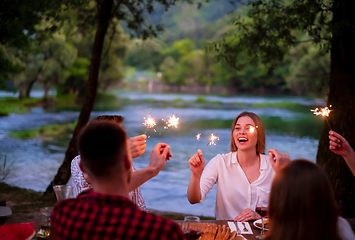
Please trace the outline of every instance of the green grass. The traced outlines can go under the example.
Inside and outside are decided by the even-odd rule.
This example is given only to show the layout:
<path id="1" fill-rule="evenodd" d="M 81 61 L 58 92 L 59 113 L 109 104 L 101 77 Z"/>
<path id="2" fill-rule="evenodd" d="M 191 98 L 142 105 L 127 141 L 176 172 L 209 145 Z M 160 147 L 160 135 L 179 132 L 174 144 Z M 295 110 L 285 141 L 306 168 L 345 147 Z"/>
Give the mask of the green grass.
<path id="1" fill-rule="evenodd" d="M 196 100 L 192 102 L 195 102 L 193 103 L 204 104 L 211 104 L 222 105 L 223 103 L 219 101 L 210 101 L 206 99 L 206 98 L 202 96 L 198 96 Z"/>
<path id="2" fill-rule="evenodd" d="M 31 130 L 27 130 L 12 132 L 9 135 L 10 137 L 22 139 L 33 138 L 40 138 L 44 140 L 60 139 L 61 138 L 65 137 L 65 136 L 73 131 L 76 125 L 76 122 L 72 123 L 66 124 L 56 124 L 38 127 L 38 128 Z"/>
<path id="3" fill-rule="evenodd" d="M 53 98 L 57 103 L 57 107 L 63 107 L 76 106 L 77 104 L 75 103 L 76 97 L 76 95 L 74 94 L 69 94 L 71 95 L 67 95 L 56 97 L 50 97 Z"/>
<path id="4" fill-rule="evenodd" d="M 308 107 L 306 106 L 298 103 L 284 102 L 279 102 L 275 103 L 253 103 L 252 105 L 253 107 L 262 108 L 272 107 L 273 108 L 280 108 L 297 109 L 303 109 Z"/>
<path id="5" fill-rule="evenodd" d="M 198 96 L 198 98 L 194 101 L 197 103 L 206 103 L 209 101 L 207 100 L 202 96 Z"/>
<path id="6" fill-rule="evenodd" d="M 180 98 L 178 98 L 171 101 L 172 102 L 176 102 L 177 103 L 184 102 L 184 100 Z"/>
<path id="7" fill-rule="evenodd" d="M 35 98 L 25 98 L 22 100 L 20 100 L 16 97 L 5 97 L 0 99 L 0 116 L 8 116 L 9 113 L 14 113 L 23 114 L 29 111 L 31 106 L 39 104 L 38 103 L 39 99 Z"/>

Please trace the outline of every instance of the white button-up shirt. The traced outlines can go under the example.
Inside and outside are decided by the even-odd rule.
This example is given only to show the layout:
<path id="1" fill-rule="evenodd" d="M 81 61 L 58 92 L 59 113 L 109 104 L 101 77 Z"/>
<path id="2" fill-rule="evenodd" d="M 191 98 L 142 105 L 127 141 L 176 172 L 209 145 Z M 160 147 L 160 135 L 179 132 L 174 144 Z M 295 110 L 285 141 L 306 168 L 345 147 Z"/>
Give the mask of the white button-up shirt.
<path id="1" fill-rule="evenodd" d="M 275 173 L 266 155 L 260 154 L 260 174 L 257 180 L 251 183 L 248 180 L 236 157 L 237 152 L 231 152 L 227 154 L 218 155 L 212 159 L 210 161 L 205 168 L 201 177 L 200 185 L 201 191 L 201 203 L 216 182 L 217 184 L 217 188 L 215 212 L 215 216 L 217 220 L 232 220 L 248 207 L 255 212 L 257 199 L 260 197 L 264 206 L 268 206 L 269 195 L 271 188 L 271 184 Z"/>

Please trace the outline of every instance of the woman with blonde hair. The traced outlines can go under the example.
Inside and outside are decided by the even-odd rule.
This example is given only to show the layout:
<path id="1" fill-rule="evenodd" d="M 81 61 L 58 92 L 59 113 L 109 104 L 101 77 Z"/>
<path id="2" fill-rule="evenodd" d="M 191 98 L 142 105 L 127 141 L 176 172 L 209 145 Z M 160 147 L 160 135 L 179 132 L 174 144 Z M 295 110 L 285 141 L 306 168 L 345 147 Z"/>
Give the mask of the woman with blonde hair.
<path id="1" fill-rule="evenodd" d="M 283 166 L 277 171 L 272 184 L 268 212 L 269 224 L 268 226 L 269 230 L 266 235 L 265 240 L 325 240 L 336 240 L 355 239 L 354 234 L 348 222 L 344 219 L 338 216 L 337 206 L 334 198 L 332 189 L 328 178 L 324 171 L 317 165 L 305 159 L 297 159 Z"/>
<path id="2" fill-rule="evenodd" d="M 220 154 L 210 160 L 205 169 L 205 161 L 202 156 L 203 152 L 199 149 L 195 155 L 189 159 L 189 163 L 191 171 L 191 176 L 187 191 L 187 197 L 191 204 L 202 202 L 215 183 L 218 183 L 217 188 L 215 212 L 215 216 L 217 220 L 225 220 L 246 221 L 261 218 L 255 211 L 257 199 L 259 198 L 267 204 L 272 180 L 274 175 L 274 171 L 265 153 L 265 131 L 261 120 L 256 114 L 249 112 L 243 112 L 236 117 L 232 124 L 231 137 L 231 152 L 226 154 Z"/>

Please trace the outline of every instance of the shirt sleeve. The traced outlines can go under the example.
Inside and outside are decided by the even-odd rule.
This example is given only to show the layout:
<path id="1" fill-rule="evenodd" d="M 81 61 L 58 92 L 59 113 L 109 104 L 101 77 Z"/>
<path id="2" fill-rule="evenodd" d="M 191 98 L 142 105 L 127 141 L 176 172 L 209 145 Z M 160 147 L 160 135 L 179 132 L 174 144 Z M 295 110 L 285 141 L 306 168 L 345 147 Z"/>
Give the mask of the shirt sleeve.
<path id="1" fill-rule="evenodd" d="M 349 223 L 344 218 L 340 217 L 338 217 L 338 232 L 342 240 L 351 240 L 355 239 L 355 236 L 353 231 Z"/>
<path id="2" fill-rule="evenodd" d="M 207 194 L 212 188 L 217 181 L 218 179 L 218 164 L 221 157 L 221 155 L 217 155 L 216 157 L 212 158 L 206 166 L 202 174 L 200 182 L 201 198 L 200 202 L 204 201 L 205 198 Z"/>
<path id="3" fill-rule="evenodd" d="M 148 212 L 148 209 L 147 211 L 146 206 L 143 198 L 142 195 L 140 188 L 139 187 L 129 192 L 129 194 L 130 200 L 136 204 L 142 211 Z M 132 165 L 132 170 L 133 172 L 137 171 L 133 164 Z"/>
<path id="4" fill-rule="evenodd" d="M 80 155 L 78 155 L 72 160 L 71 165 L 71 174 L 73 185 L 73 197 L 75 198 L 84 190 L 91 188 L 91 185 L 87 183 L 83 176 L 83 173 L 80 168 L 79 165 L 80 159 L 81 161 Z"/>

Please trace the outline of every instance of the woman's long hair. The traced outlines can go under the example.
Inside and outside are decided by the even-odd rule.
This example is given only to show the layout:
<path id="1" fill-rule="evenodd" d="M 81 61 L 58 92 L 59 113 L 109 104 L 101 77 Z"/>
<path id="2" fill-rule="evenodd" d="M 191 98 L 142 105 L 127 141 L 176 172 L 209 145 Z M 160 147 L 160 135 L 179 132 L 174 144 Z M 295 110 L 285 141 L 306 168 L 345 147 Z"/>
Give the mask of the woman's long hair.
<path id="1" fill-rule="evenodd" d="M 273 181 L 271 191 L 269 203 L 269 230 L 265 240 L 338 240 L 340 239 L 337 229 L 338 214 L 337 207 L 329 180 L 324 171 L 317 165 L 305 159 L 298 159 L 285 166 L 277 172 Z"/>
<path id="2" fill-rule="evenodd" d="M 231 152 L 235 152 L 237 151 L 237 147 L 234 140 L 233 133 L 237 122 L 240 117 L 244 117 L 245 116 L 250 117 L 253 121 L 256 127 L 255 129 L 257 132 L 257 139 L 256 152 L 259 154 L 264 154 L 265 152 L 265 132 L 261 119 L 255 114 L 251 112 L 242 112 L 237 116 L 233 122 L 231 130 L 230 144 L 231 146 Z"/>

